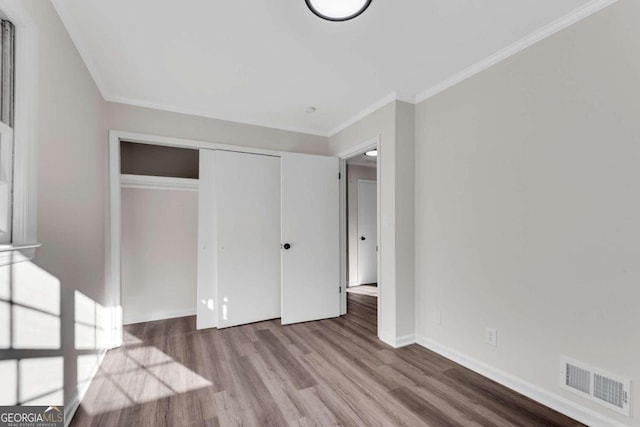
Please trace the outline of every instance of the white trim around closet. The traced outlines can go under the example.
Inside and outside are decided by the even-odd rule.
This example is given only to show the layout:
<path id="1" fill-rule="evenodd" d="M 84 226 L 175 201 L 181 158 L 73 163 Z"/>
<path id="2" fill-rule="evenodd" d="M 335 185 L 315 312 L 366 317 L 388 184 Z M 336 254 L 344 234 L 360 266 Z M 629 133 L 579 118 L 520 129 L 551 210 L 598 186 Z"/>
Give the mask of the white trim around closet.
<path id="1" fill-rule="evenodd" d="M 116 137 L 118 142 L 122 141 L 182 148 L 203 149 L 222 150 L 275 156 L 280 157 L 281 152 L 272 150 L 236 145 L 224 144 L 207 141 L 185 139 L 181 138 L 169 137 L 147 134 L 143 134 L 124 131 L 111 130 L 109 133 L 111 143 Z"/>
<path id="2" fill-rule="evenodd" d="M 111 348 L 122 346 L 123 326 L 121 292 L 121 183 L 120 142 L 122 141 L 182 148 L 220 150 L 266 155 L 280 157 L 282 152 L 270 150 L 211 142 L 137 133 L 117 130 L 109 130 L 109 201 L 108 208 L 109 226 L 106 253 L 106 261 L 108 282 L 113 292 L 114 314 L 112 318 Z"/>

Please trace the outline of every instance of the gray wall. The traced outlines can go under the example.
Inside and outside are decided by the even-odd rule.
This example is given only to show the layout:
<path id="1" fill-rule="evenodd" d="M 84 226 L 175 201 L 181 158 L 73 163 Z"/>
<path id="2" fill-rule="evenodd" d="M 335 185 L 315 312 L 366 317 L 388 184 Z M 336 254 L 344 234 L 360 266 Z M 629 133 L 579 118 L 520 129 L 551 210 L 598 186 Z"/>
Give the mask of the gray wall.
<path id="1" fill-rule="evenodd" d="M 30 88 L 37 93 L 37 214 L 38 240 L 44 245 L 37 252 L 34 261 L 0 269 L 0 274 L 8 279 L 13 291 L 11 297 L 14 307 L 10 320 L 15 330 L 29 331 L 30 340 L 9 344 L 14 349 L 1 351 L 2 366 L 10 371 L 19 364 L 25 368 L 24 375 L 3 376 L 6 380 L 2 387 L 11 390 L 11 383 L 19 381 L 26 390 L 21 396 L 3 395 L 3 399 L 24 401 L 40 392 L 55 392 L 44 400 L 60 404 L 70 402 L 75 395 L 78 379 L 78 363 L 88 361 L 95 366 L 96 354 L 102 346 L 99 342 L 104 333 L 102 326 L 103 308 L 112 305 L 112 297 L 105 285 L 105 225 L 107 174 L 107 143 L 106 106 L 93 81 L 50 3 L 37 0 L 23 0 L 20 5 L 27 10 L 38 27 L 38 85 Z M 83 326 L 76 322 L 85 319 Z"/>
<path id="2" fill-rule="evenodd" d="M 316 136 L 244 124 L 152 109 L 108 102 L 107 107 L 109 129 L 198 140 L 233 145 L 239 145 L 257 148 L 324 155 L 328 153 L 327 138 Z"/>
<path id="3" fill-rule="evenodd" d="M 123 317 L 125 324 L 196 314 L 198 200 L 198 192 L 194 191 L 140 189 L 122 188 L 122 297 Z"/>
<path id="4" fill-rule="evenodd" d="M 380 138 L 378 165 L 380 169 L 380 259 L 378 331 L 379 336 L 388 343 L 395 343 L 397 339 L 411 339 L 414 332 L 414 323 L 413 302 L 414 288 L 413 276 L 414 272 L 414 247 L 413 243 L 414 221 L 414 207 L 413 203 L 414 187 L 414 105 L 395 100 L 333 136 L 329 140 L 329 154 L 334 155 L 376 137 Z"/>
<path id="5" fill-rule="evenodd" d="M 27 4 L 39 26 L 38 140 L 37 165 L 38 240 L 44 245 L 36 254 L 35 263 L 59 279 L 62 286 L 62 352 L 64 357 L 65 403 L 75 395 L 78 373 L 77 364 L 80 356 L 87 356 L 86 352 L 79 351 L 75 342 L 76 317 L 75 313 L 76 292 L 80 292 L 90 300 L 104 307 L 109 307 L 113 304 L 111 292 L 105 285 L 105 233 L 107 176 L 106 113 L 105 105 L 92 79 L 49 2 L 29 0 Z M 103 346 L 97 343 L 98 350 Z"/>
<path id="6" fill-rule="evenodd" d="M 416 326 L 418 334 L 605 415 L 639 427 L 638 415 L 631 420 L 560 389 L 558 375 L 560 355 L 567 355 L 623 376 L 640 379 L 640 341 L 635 327 L 640 324 L 640 269 L 638 246 L 640 239 L 640 54 L 639 24 L 640 2 L 624 0 L 418 105 L 416 109 Z M 498 348 L 483 344 L 485 326 L 498 328 Z M 442 310 L 442 326 L 435 325 L 430 317 L 435 310 Z M 640 405 L 640 395 L 636 387 L 633 407 Z"/>
<path id="7" fill-rule="evenodd" d="M 414 192 L 415 176 L 415 106 L 404 102 L 397 102 L 396 112 L 395 145 L 395 174 L 394 178 L 395 194 L 396 227 L 395 234 L 395 248 L 396 264 L 395 269 L 396 305 L 396 336 L 401 339 L 405 337 L 413 339 L 415 332 L 415 315 L 414 311 L 415 301 L 415 248 L 414 241 L 415 229 L 414 206 L 415 196 Z"/>

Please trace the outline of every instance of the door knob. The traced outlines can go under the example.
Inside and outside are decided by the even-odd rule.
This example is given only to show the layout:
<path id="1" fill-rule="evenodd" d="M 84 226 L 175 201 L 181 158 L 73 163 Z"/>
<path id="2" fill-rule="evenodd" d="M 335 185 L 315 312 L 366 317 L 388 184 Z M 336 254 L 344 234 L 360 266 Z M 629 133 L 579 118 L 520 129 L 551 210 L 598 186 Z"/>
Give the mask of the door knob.
<path id="1" fill-rule="evenodd" d="M 361 236 L 361 240 L 363 241 L 367 239 L 363 236 Z"/>
<path id="2" fill-rule="evenodd" d="M 287 243 L 286 242 L 283 246 L 283 247 L 285 250 L 289 250 L 291 248 L 291 244 Z"/>

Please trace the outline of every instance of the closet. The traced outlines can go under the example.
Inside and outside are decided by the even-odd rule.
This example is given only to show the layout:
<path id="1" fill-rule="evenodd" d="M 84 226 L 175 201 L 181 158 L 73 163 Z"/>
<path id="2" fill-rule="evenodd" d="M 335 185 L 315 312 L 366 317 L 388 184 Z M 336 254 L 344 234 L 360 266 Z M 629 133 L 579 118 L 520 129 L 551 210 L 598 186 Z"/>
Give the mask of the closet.
<path id="1" fill-rule="evenodd" d="M 289 153 L 259 154 L 219 150 L 200 150 L 199 171 L 197 329 L 216 327 L 221 328 L 277 318 L 286 324 L 336 317 L 340 315 L 339 252 L 339 191 L 338 158 Z"/>
<path id="2" fill-rule="evenodd" d="M 123 320 L 125 324 L 196 315 L 196 293 L 197 261 L 199 150 L 120 141 L 120 204 L 121 226 L 121 268 L 120 275 L 122 294 Z"/>

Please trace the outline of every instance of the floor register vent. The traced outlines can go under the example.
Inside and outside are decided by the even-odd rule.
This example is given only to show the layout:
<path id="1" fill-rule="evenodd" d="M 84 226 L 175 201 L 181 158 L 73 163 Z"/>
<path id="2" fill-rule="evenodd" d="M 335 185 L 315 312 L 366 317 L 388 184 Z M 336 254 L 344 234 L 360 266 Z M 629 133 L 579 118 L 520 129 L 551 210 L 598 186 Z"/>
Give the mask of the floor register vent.
<path id="1" fill-rule="evenodd" d="M 611 374 L 582 362 L 562 356 L 561 360 L 560 377 L 560 384 L 564 388 L 609 408 L 619 413 L 629 416 L 630 412 L 631 390 L 631 380 Z"/>

